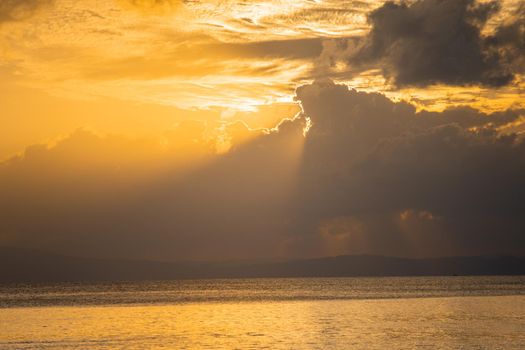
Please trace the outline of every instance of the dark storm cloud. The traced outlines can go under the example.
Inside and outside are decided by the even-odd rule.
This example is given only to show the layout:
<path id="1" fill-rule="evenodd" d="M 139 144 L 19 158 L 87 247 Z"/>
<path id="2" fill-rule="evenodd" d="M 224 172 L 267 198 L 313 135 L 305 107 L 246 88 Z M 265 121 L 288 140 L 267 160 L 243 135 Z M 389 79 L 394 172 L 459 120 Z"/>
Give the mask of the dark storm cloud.
<path id="1" fill-rule="evenodd" d="M 353 188 L 363 194 L 359 210 L 366 210 L 383 208 L 384 212 L 398 213 L 407 208 L 418 213 L 429 213 L 432 218 L 429 222 L 438 222 L 443 226 L 436 234 L 446 239 L 440 249 L 473 254 L 511 252 L 515 254 L 524 253 L 520 247 L 525 243 L 525 222 L 521 214 L 525 208 L 525 192 L 521 184 L 525 171 L 525 143 L 514 136 L 497 136 L 492 130 L 477 134 L 466 131 L 457 125 L 452 124 L 433 128 L 423 133 L 406 135 L 395 139 L 383 141 L 357 170 L 358 186 Z M 421 252 L 429 252 L 437 247 L 426 246 Z"/>
<path id="2" fill-rule="evenodd" d="M 144 177 L 141 173 L 155 166 L 144 143 L 134 143 L 114 137 L 102 137 L 80 131 L 51 148 L 34 147 L 27 150 L 25 156 L 3 164 L 0 169 L 0 240 L 5 244 L 53 250 L 70 254 L 167 259 L 221 259 L 313 256 L 354 253 L 419 256 L 485 254 L 524 254 L 525 194 L 522 183 L 525 176 L 525 142 L 517 135 L 501 135 L 496 128 L 519 121 L 525 110 L 512 110 L 488 115 L 469 108 L 457 108 L 439 112 L 417 112 L 410 104 L 393 102 L 381 94 L 359 92 L 327 80 L 300 87 L 296 94 L 305 114 L 282 122 L 276 130 L 259 134 L 222 155 L 194 155 L 203 162 L 182 174 L 177 170 L 180 163 L 168 161 L 193 148 L 193 137 L 166 157 L 168 164 Z M 189 129 L 184 129 L 172 136 L 175 141 L 187 134 Z M 303 136 L 308 117 L 312 124 L 307 136 Z M 203 128 L 192 124 L 190 130 Z"/>
<path id="3" fill-rule="evenodd" d="M 363 41 L 362 46 L 350 57 L 350 62 L 357 67 L 378 67 L 382 69 L 384 76 L 393 82 L 397 87 L 410 86 L 424 86 L 439 83 L 454 85 L 482 85 L 496 87 L 508 84 L 512 81 L 516 72 L 515 61 L 516 55 L 510 53 L 517 49 L 517 40 L 523 45 L 523 23 L 518 17 L 514 23 L 498 28 L 495 36 L 490 38 L 483 35 L 482 30 L 490 17 L 499 11 L 500 5 L 499 1 L 481 2 L 474 0 L 421 0 L 411 3 L 389 1 L 369 14 L 369 21 L 372 27 L 371 31 Z"/>
<path id="4" fill-rule="evenodd" d="M 422 112 L 416 113 L 413 107 L 404 103 L 395 103 L 380 94 L 368 94 L 351 90 L 345 86 L 324 82 L 302 87 L 296 92 L 305 112 L 312 120 L 313 125 L 306 140 L 297 208 L 297 217 L 303 218 L 298 231 L 304 234 L 323 221 L 332 226 L 329 236 L 338 244 L 356 252 L 376 251 L 386 255 L 392 250 L 405 254 L 416 251 L 421 255 L 499 253 L 504 252 L 523 253 L 525 221 L 521 214 L 525 208 L 525 192 L 521 184 L 525 174 L 525 142 L 516 135 L 499 135 L 495 128 L 518 119 L 525 111 L 519 110 L 487 115 L 468 108 L 452 109 L 439 113 Z M 319 233 L 313 230 L 308 244 L 315 246 L 322 244 Z M 303 236 L 293 238 L 303 242 L 308 240 Z"/>
<path id="5" fill-rule="evenodd" d="M 0 23 L 10 21 L 22 20 L 30 16 L 41 6 L 49 4 L 53 2 L 53 0 L 2 0 L 0 3 Z"/>

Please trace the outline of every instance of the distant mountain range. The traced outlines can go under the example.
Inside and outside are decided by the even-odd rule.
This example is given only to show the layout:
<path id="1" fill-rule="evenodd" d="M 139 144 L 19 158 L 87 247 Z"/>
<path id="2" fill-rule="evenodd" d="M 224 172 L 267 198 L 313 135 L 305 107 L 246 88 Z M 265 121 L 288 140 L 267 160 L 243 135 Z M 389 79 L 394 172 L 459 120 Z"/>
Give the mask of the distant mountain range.
<path id="1" fill-rule="evenodd" d="M 270 277 L 341 277 L 364 276 L 404 276 L 467 275 L 525 275 L 525 257 L 492 256 L 453 257 L 418 259 L 365 255 L 343 256 L 275 262 L 164 262 L 79 258 L 10 247 L 0 247 L 0 282 L 38 282 L 83 281 L 161 280 L 178 279 Z"/>

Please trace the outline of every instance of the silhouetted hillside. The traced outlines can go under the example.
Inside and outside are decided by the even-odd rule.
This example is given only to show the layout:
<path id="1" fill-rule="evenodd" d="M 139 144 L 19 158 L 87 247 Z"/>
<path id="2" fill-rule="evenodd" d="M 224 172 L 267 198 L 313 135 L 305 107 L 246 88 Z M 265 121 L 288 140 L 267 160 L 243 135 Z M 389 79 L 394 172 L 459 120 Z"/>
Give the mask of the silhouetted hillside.
<path id="1" fill-rule="evenodd" d="M 182 263 L 93 259 L 72 257 L 22 249 L 0 247 L 0 282 L 90 281 L 101 280 L 155 280 L 201 278 L 279 277 L 334 277 L 367 276 L 411 276 L 436 275 L 525 275 L 525 257 L 507 257 L 487 256 L 414 259 L 367 255 L 355 256 L 343 256 L 267 263 L 251 262 L 198 263 L 194 262 Z"/>

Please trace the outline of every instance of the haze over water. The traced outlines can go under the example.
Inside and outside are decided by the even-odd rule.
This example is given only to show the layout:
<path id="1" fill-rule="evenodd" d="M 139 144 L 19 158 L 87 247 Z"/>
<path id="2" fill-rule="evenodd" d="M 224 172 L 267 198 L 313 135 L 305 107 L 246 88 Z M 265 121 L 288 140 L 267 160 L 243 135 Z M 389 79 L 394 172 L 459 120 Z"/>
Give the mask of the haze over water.
<path id="1" fill-rule="evenodd" d="M 522 349 L 525 345 L 525 276 L 511 277 L 428 277 L 406 278 L 331 278 L 216 280 L 97 284 L 11 285 L 0 287 L 0 349 L 112 349 L 116 348 L 137 349 L 142 348 L 179 349 L 246 349 L 257 348 L 280 349 L 383 349 L 391 348 L 484 349 Z"/>

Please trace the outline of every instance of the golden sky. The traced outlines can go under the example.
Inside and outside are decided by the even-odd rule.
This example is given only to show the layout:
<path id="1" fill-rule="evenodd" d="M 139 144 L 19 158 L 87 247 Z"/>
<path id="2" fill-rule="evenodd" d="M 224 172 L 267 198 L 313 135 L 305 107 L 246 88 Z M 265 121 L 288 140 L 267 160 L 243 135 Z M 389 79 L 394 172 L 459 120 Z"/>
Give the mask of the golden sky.
<path id="1" fill-rule="evenodd" d="M 525 225 L 522 219 L 505 217 L 518 211 L 511 197 L 522 195 L 517 185 L 525 171 L 523 134 L 525 130 L 525 7 L 521 0 L 416 0 L 391 2 L 368 0 L 4 0 L 0 6 L 0 243 L 95 255 L 111 255 L 122 241 L 130 239 L 122 257 L 215 259 L 256 257 L 311 256 L 369 252 L 418 256 L 512 251 Z M 462 232 L 497 231 L 505 226 L 511 237 L 493 249 L 490 233 L 470 248 Z M 484 208 L 476 205 L 487 202 L 478 193 L 494 199 Z M 508 213 L 497 208 L 512 203 Z"/>
<path id="2" fill-rule="evenodd" d="M 35 0 L 18 2 L 7 1 L 0 25 L 0 85 L 2 112 L 0 159 L 5 159 L 34 143 L 49 142 L 65 136 L 78 127 L 87 127 L 103 133 L 117 133 L 138 136 L 163 132 L 182 120 L 193 119 L 221 122 L 243 121 L 252 128 L 273 127 L 281 118 L 293 116 L 298 110 L 293 100 L 295 87 L 325 74 L 360 90 L 380 91 L 397 100 L 404 99 L 417 104 L 421 108 L 441 110 L 452 105 L 467 104 L 493 111 L 524 104 L 518 97 L 522 90 L 521 83 L 499 89 L 435 85 L 424 89 L 412 88 L 394 89 L 381 75 L 378 69 L 349 74 L 348 64 L 341 58 L 344 53 L 333 49 L 338 41 L 364 36 L 371 29 L 366 17 L 370 11 L 382 5 L 381 1 L 346 1 L 332 0 L 316 1 L 266 0 L 243 1 L 237 0 L 188 1 L 166 0 L 116 0 L 110 1 Z M 505 0 L 502 6 L 503 11 L 492 19 L 484 30 L 489 31 L 517 7 L 520 0 Z"/>

